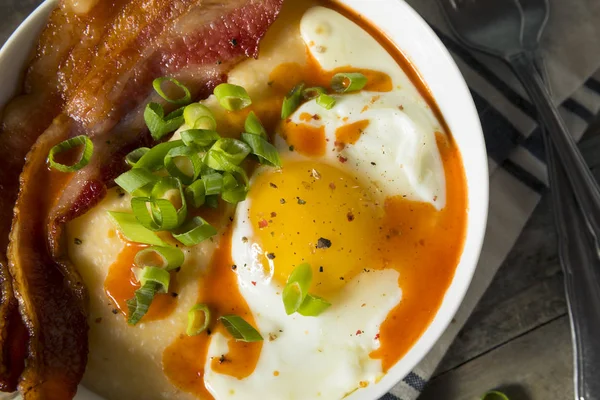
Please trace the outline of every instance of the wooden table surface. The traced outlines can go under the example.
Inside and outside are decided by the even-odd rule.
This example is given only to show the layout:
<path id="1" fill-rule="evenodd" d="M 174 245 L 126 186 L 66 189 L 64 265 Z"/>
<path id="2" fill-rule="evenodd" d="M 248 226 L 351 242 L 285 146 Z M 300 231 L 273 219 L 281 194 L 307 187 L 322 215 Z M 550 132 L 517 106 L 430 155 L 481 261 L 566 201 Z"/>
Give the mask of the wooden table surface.
<path id="1" fill-rule="evenodd" d="M 488 389 L 499 388 L 506 392 L 512 400 L 573 400 L 573 373 L 570 331 L 563 286 L 563 275 L 559 264 L 549 195 L 545 194 L 510 254 L 481 301 L 445 357 L 420 400 L 475 400 Z M 0 13 L 4 19 L 0 27 L 0 44 L 4 42 L 19 24 L 41 1 L 37 0 L 0 0 Z M 600 123 L 596 123 L 589 131 L 581 147 L 589 159 L 593 159 L 592 154 L 600 154 Z M 600 179 L 600 156 L 592 166 L 596 176 Z"/>

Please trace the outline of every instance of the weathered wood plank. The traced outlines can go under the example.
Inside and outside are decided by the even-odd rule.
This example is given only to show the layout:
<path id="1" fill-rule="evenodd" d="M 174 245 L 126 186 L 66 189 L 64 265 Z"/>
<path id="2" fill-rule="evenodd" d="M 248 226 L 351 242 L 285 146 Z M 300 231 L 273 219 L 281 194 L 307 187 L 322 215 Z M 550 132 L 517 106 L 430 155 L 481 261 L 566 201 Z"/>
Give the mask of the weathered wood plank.
<path id="1" fill-rule="evenodd" d="M 522 336 L 501 347 L 491 351 L 456 369 L 439 376 L 432 381 L 419 398 L 421 400 L 478 400 L 484 392 L 498 387 L 513 400 L 536 400 L 540 399 L 565 400 L 573 400 L 573 370 L 569 320 L 566 315 L 550 322 L 531 333 Z"/>
<path id="2" fill-rule="evenodd" d="M 436 374 L 444 373 L 491 349 L 501 345 L 565 313 L 566 309 L 562 279 L 562 273 L 557 254 L 556 236 L 552 213 L 552 206 L 549 195 L 545 195 L 536 209 L 511 252 L 484 296 L 458 336 L 439 366 Z M 600 179 L 600 130 L 598 126 L 594 126 L 580 146 L 596 177 Z"/>

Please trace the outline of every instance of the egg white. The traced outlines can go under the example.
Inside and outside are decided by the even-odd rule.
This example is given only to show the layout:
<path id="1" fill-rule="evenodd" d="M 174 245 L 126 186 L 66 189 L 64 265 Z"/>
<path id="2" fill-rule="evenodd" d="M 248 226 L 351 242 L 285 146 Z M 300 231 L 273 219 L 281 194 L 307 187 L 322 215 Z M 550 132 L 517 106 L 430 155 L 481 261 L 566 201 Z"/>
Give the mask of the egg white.
<path id="1" fill-rule="evenodd" d="M 272 279 L 274 264 L 262 265 L 263 251 L 250 222 L 249 213 L 254 201 L 250 198 L 238 205 L 233 227 L 232 250 L 240 291 L 253 313 L 257 327 L 265 339 L 258 363 L 253 374 L 242 380 L 215 373 L 207 359 L 205 381 L 214 397 L 237 399 L 339 399 L 362 385 L 377 381 L 383 374 L 380 360 L 371 358 L 369 354 L 380 346 L 377 337 L 381 325 L 390 311 L 401 302 L 402 291 L 398 284 L 399 273 L 395 270 L 362 272 L 346 284 L 337 296 L 327 299 L 333 306 L 317 317 L 304 317 L 298 314 L 286 315 L 281 296 L 282 287 Z M 314 57 L 326 71 L 347 65 L 386 72 L 392 79 L 394 89 L 388 93 L 362 92 L 334 96 L 338 103 L 330 110 L 325 110 L 313 100 L 302 105 L 291 117 L 291 122 L 325 128 L 328 149 L 322 157 L 310 158 L 316 162 L 331 164 L 357 177 L 378 196 L 404 196 L 411 200 L 427 202 L 439 209 L 445 205 L 445 181 L 443 167 L 434 132 L 443 132 L 438 121 L 406 74 L 381 45 L 360 27 L 337 12 L 323 7 L 313 7 L 304 14 L 300 26 L 302 37 Z M 367 119 L 369 124 L 355 144 L 346 146 L 340 153 L 334 146 L 338 127 Z M 218 333 L 212 338 L 207 357 L 217 357 L 228 352 L 227 339 Z M 275 144 L 284 162 L 308 158 L 296 152 L 290 152 L 284 139 L 278 135 Z M 321 117 L 305 123 L 299 116 L 305 113 Z M 269 173 L 269 168 L 261 167 L 254 174 Z M 338 161 L 339 154 L 348 160 L 343 164 Z"/>

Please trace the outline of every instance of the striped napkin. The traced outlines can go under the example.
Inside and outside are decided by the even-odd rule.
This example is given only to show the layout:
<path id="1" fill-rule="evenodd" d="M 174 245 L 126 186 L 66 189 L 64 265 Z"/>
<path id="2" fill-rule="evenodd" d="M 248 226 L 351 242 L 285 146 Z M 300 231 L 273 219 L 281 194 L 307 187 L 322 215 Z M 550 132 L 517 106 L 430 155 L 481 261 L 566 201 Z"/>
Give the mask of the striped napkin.
<path id="1" fill-rule="evenodd" d="M 487 148 L 490 177 L 490 200 L 487 230 L 480 260 L 469 291 L 453 322 L 424 360 L 386 395 L 381 400 L 412 400 L 419 396 L 457 334 L 463 326 L 511 249 L 538 202 L 548 183 L 543 142 L 534 107 L 509 69 L 498 60 L 472 52 L 459 45 L 450 32 L 436 0 L 406 0 L 410 5 L 427 21 L 453 56 L 469 86 L 482 123 Z M 600 3 L 596 0 L 550 0 L 550 18 L 541 42 L 542 53 L 545 58 L 548 79 L 555 102 L 571 133 L 578 140 L 600 109 L 600 53 L 598 46 L 600 39 Z"/>

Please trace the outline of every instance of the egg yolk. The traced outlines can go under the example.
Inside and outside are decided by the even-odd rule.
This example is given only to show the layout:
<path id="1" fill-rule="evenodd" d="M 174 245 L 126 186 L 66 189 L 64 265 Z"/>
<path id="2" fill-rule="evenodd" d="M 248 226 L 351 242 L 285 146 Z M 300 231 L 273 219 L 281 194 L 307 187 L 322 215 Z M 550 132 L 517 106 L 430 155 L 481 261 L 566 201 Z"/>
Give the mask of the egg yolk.
<path id="1" fill-rule="evenodd" d="M 377 235 L 383 211 L 357 179 L 342 170 L 327 164 L 308 162 L 291 162 L 284 165 L 281 170 L 264 172 L 257 177 L 249 194 L 249 216 L 255 236 L 252 240 L 257 241 L 263 250 L 262 261 L 267 273 L 272 274 L 275 280 L 283 285 L 294 268 L 301 263 L 309 263 L 313 269 L 312 293 L 324 296 L 338 291 L 351 279 L 369 266 L 377 250 L 373 245 L 373 235 Z"/>

